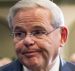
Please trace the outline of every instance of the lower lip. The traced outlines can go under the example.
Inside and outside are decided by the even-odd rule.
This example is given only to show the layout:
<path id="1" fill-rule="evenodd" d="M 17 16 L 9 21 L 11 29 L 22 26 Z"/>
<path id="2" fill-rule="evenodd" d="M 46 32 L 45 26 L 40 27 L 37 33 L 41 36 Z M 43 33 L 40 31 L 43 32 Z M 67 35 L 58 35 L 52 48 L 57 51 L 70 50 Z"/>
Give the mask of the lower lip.
<path id="1" fill-rule="evenodd" d="M 39 53 L 37 52 L 32 52 L 30 53 L 25 53 L 24 55 L 29 58 L 34 57 Z"/>

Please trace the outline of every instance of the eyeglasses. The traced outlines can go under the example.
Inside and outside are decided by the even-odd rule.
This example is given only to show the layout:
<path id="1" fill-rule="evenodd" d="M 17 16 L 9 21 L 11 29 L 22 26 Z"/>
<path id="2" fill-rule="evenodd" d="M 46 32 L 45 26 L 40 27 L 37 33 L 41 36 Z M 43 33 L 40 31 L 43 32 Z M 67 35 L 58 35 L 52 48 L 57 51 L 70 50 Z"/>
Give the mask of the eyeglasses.
<path id="1" fill-rule="evenodd" d="M 12 34 L 14 37 L 15 38 L 18 40 L 22 40 L 26 38 L 27 35 L 31 36 L 29 37 L 34 37 L 40 39 L 44 38 L 43 37 L 48 35 L 55 31 L 55 30 L 59 28 L 60 27 L 56 28 L 53 30 L 49 32 L 42 30 L 37 30 L 33 31 L 30 33 L 28 33 L 21 31 L 12 32 Z"/>

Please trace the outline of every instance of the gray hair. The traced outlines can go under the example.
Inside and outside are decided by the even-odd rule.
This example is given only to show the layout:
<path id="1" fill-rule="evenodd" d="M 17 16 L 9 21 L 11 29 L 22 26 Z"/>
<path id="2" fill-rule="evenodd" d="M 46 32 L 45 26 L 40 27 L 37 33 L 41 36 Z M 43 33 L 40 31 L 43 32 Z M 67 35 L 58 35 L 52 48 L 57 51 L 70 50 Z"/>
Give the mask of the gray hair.
<path id="1" fill-rule="evenodd" d="M 14 17 L 14 16 L 19 9 L 24 8 L 32 8 L 38 6 L 49 9 L 51 11 L 53 18 L 53 26 L 56 27 L 64 26 L 64 18 L 63 14 L 61 10 L 56 4 L 49 0 L 21 0 L 18 2 L 11 8 L 10 9 L 8 16 L 8 23 L 10 28 L 12 28 L 12 20 Z"/>

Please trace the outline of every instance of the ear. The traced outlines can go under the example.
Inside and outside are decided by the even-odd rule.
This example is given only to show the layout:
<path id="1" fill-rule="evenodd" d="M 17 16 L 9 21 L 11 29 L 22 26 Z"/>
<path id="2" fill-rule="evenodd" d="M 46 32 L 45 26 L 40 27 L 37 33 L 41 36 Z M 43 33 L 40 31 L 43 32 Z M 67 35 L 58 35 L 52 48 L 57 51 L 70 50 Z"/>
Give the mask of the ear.
<path id="1" fill-rule="evenodd" d="M 67 27 L 61 27 L 61 43 L 60 47 L 62 47 L 66 41 L 68 37 L 68 31 Z"/>

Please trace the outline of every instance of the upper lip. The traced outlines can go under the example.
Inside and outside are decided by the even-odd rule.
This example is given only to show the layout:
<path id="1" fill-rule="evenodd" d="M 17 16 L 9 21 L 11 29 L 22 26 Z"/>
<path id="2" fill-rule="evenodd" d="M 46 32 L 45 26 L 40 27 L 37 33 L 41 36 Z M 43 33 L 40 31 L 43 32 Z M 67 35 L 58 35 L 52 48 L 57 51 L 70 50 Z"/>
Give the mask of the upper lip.
<path id="1" fill-rule="evenodd" d="M 21 53 L 23 54 L 32 53 L 39 52 L 42 50 L 28 50 Z"/>

